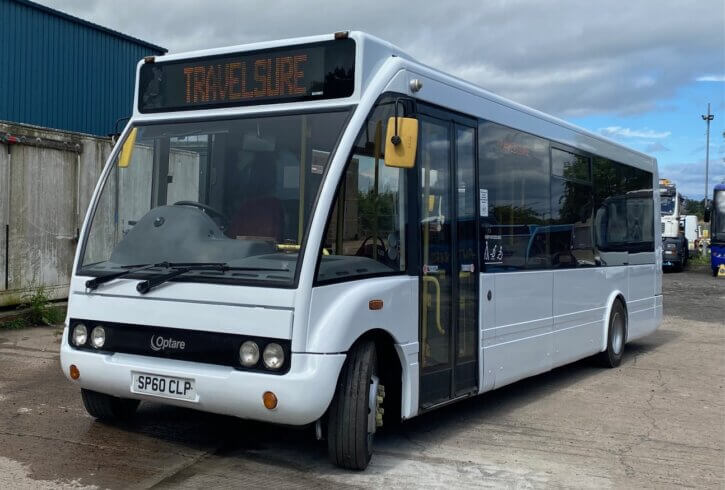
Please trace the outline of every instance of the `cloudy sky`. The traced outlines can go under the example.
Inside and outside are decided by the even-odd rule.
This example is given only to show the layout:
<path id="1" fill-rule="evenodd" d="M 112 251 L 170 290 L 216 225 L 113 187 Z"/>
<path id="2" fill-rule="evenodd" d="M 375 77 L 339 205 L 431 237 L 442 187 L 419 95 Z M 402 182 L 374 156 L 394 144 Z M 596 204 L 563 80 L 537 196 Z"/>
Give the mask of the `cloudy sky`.
<path id="1" fill-rule="evenodd" d="M 704 188 L 705 124 L 701 117 L 710 101 L 715 117 L 711 129 L 710 162 L 711 185 L 725 178 L 725 0 L 576 1 L 552 0 L 480 0 L 465 2 L 418 0 L 404 3 L 387 0 L 346 1 L 296 0 L 219 0 L 204 2 L 197 0 L 125 0 L 121 3 L 104 0 L 36 0 L 43 4 L 170 49 L 174 52 L 352 29 L 364 30 L 394 43 L 424 63 L 460 76 L 496 93 L 563 118 L 655 156 L 660 161 L 661 175 L 675 180 L 686 195 L 701 200 Z"/>

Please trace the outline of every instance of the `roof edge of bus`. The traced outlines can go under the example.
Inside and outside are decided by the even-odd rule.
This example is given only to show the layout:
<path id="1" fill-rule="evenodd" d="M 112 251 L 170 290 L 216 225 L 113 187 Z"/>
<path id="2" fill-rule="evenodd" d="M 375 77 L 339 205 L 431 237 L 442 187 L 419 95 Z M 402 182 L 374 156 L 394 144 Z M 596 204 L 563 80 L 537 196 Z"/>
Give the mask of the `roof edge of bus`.
<path id="1" fill-rule="evenodd" d="M 353 38 L 357 41 L 370 42 L 378 45 L 389 50 L 392 54 L 403 56 L 411 60 L 415 60 L 410 55 L 397 46 L 387 41 L 365 32 L 361 31 L 343 31 L 332 33 L 262 41 L 235 45 L 229 45 L 197 50 L 174 53 L 163 55 L 155 56 L 155 60 L 161 62 L 188 59 L 232 53 L 237 53 L 261 50 L 271 48 L 307 44 L 325 41 L 332 41 L 336 39 L 336 35 L 341 32 L 347 33 L 347 37 Z"/>

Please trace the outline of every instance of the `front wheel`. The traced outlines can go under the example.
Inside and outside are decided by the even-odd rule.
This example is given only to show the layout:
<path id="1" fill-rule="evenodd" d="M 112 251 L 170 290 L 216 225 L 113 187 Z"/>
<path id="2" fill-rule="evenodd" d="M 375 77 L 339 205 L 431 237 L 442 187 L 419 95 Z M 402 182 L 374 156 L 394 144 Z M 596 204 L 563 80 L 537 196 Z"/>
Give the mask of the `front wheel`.
<path id="1" fill-rule="evenodd" d="M 337 388 L 329 409 L 327 429 L 328 453 L 331 461 L 341 467 L 354 470 L 364 470 L 368 465 L 371 458 L 374 435 L 382 413 L 381 403 L 383 394 L 382 386 L 379 385 L 376 347 L 372 341 L 364 341 L 349 351 L 337 384 Z"/>
<path id="2" fill-rule="evenodd" d="M 605 367 L 613 368 L 620 365 L 623 355 L 626 338 L 626 311 L 621 301 L 615 299 L 610 315 L 608 331 L 607 348 L 599 354 L 599 359 Z"/>
<path id="3" fill-rule="evenodd" d="M 109 423 L 126 421 L 133 417 L 139 404 L 139 400 L 120 398 L 105 394 L 85 389 L 81 389 L 82 400 L 86 410 L 93 417 Z"/>

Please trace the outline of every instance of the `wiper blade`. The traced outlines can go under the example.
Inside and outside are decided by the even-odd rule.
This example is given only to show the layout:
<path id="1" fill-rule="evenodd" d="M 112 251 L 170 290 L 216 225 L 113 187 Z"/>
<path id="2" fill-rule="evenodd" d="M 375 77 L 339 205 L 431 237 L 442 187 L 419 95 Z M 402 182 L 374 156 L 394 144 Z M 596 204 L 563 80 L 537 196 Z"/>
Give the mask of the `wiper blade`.
<path id="1" fill-rule="evenodd" d="M 153 288 L 169 280 L 192 271 L 217 270 L 221 272 L 232 271 L 250 271 L 273 272 L 289 272 L 289 269 L 279 268 L 251 267 L 239 267 L 227 266 L 226 263 L 189 263 L 187 264 L 168 264 L 173 271 L 139 282 L 136 287 L 137 291 L 141 294 L 145 294 Z"/>
<path id="2" fill-rule="evenodd" d="M 85 282 L 85 287 L 90 290 L 95 290 L 100 285 L 122 277 L 158 266 L 157 264 L 144 264 L 146 265 L 132 266 L 121 266 L 124 267 L 131 267 L 126 270 L 120 272 L 107 274 L 107 275 L 96 277 Z"/>
<path id="3" fill-rule="evenodd" d="M 171 268 L 185 266 L 209 266 L 220 267 L 226 265 L 223 263 L 178 263 L 162 262 L 160 263 L 150 264 L 130 265 L 120 266 L 126 270 L 101 276 L 86 281 L 85 287 L 90 290 L 94 290 L 100 285 L 135 273 L 154 268 Z"/>

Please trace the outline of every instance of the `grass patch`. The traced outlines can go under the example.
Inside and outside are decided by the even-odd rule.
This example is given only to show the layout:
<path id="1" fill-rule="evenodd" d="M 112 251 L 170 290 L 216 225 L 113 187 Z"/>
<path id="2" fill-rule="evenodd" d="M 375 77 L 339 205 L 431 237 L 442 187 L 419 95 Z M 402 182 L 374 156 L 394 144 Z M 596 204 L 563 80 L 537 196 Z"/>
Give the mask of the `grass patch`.
<path id="1" fill-rule="evenodd" d="M 689 264 L 692 265 L 709 266 L 711 262 L 710 254 L 697 254 L 689 257 Z"/>
<path id="2" fill-rule="evenodd" d="M 65 313 L 63 308 L 53 305 L 50 301 L 44 287 L 40 285 L 33 293 L 23 297 L 24 303 L 18 306 L 18 309 L 23 311 L 5 321 L 0 321 L 0 328 L 11 329 L 19 329 L 34 326 L 48 326 L 55 325 L 63 321 Z"/>

